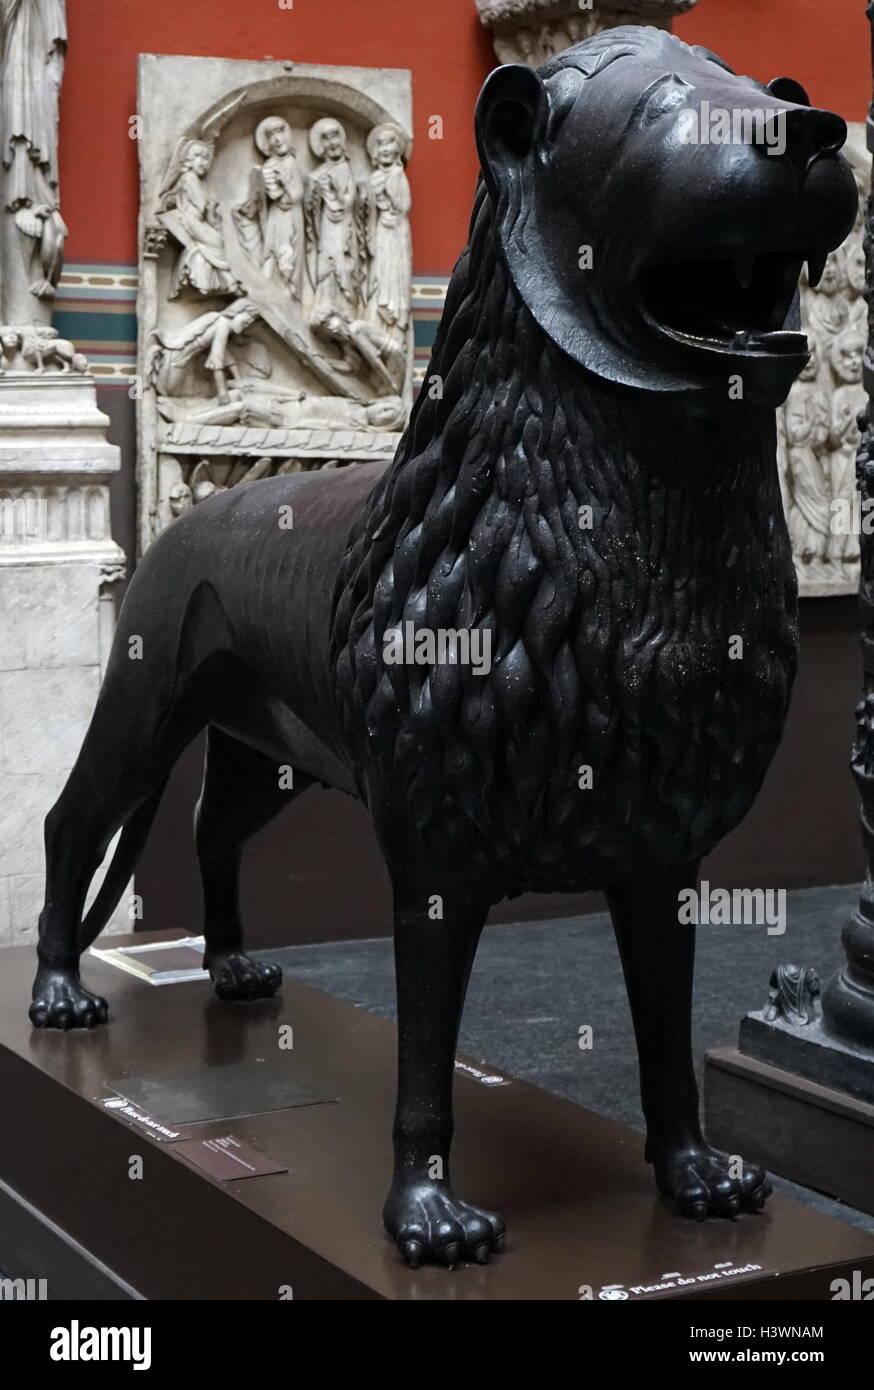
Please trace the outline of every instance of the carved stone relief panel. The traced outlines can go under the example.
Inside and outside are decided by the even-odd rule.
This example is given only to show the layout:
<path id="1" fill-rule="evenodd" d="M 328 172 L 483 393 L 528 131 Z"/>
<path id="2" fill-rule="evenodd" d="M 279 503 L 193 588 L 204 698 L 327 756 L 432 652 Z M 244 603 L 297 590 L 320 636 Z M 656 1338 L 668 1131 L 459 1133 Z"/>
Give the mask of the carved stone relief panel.
<path id="1" fill-rule="evenodd" d="M 859 442 L 858 415 L 867 402 L 862 384 L 862 364 L 867 335 L 867 308 L 864 298 L 864 207 L 870 184 L 870 156 L 865 149 L 865 126 L 851 122 L 845 153 L 855 171 L 859 195 L 859 215 L 850 236 L 826 261 L 819 279 L 805 264 L 800 284 L 801 318 L 812 356 L 778 415 L 778 455 L 785 506 L 801 596 L 827 596 L 857 592 L 859 577 L 858 508 L 854 506 L 856 450 Z"/>
<path id="2" fill-rule="evenodd" d="M 140 548 L 183 511 L 219 490 L 287 471 L 391 458 L 407 420 L 412 397 L 410 189 L 405 169 L 411 153 L 411 79 L 407 71 L 143 55 L 139 71 L 141 196 L 138 376 Z"/>

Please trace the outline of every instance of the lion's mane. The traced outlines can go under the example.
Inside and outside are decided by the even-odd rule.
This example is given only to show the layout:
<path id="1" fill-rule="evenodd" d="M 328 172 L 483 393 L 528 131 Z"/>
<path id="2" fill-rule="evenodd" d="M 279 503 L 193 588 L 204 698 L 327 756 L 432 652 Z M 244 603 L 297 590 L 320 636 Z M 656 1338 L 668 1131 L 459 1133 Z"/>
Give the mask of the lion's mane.
<path id="1" fill-rule="evenodd" d="M 335 591 L 333 647 L 340 711 L 361 788 L 387 845 L 403 839 L 489 886 L 494 898 L 524 890 L 577 889 L 705 852 L 746 814 L 779 739 L 794 670 L 795 586 L 776 473 L 773 413 L 747 406 L 719 427 L 672 402 L 600 384 L 555 347 L 522 302 L 497 251 L 494 209 L 481 181 L 477 192 L 468 247 L 455 267 L 426 379 L 394 461 L 374 490 L 352 536 Z M 407 620 L 432 630 L 482 627 L 492 634 L 491 672 L 479 677 L 468 666 L 387 665 L 382 656 L 384 634 Z M 728 656 L 726 634 L 742 639 L 742 660 Z M 592 788 L 584 790 L 582 767 L 591 767 Z"/>

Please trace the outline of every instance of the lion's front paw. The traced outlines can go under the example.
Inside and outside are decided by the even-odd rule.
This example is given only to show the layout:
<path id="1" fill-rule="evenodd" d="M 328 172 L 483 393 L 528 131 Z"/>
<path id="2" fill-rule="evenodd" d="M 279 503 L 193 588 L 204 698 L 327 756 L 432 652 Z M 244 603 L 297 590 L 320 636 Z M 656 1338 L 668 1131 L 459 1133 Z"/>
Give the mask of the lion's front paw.
<path id="1" fill-rule="evenodd" d="M 764 1170 L 756 1165 L 740 1161 L 711 1148 L 703 1142 L 693 1147 L 688 1146 L 675 1150 L 654 1151 L 650 1158 L 654 1165 L 657 1183 L 661 1191 L 674 1200 L 682 1215 L 704 1221 L 708 1216 L 734 1218 L 744 1211 L 760 1212 L 773 1189 Z"/>
<path id="2" fill-rule="evenodd" d="M 502 1249 L 505 1229 L 504 1222 L 498 1215 L 478 1208 L 459 1199 L 445 1183 L 430 1181 L 413 1181 L 408 1184 L 395 1183 L 384 1207 L 384 1225 L 406 1261 L 415 1269 L 425 1262 L 437 1263 L 450 1267 L 466 1262 L 487 1263 L 491 1256 Z"/>
<path id="3" fill-rule="evenodd" d="M 108 1007 L 106 1000 L 84 989 L 74 971 L 40 969 L 33 986 L 32 1001 L 29 1011 L 30 1021 L 38 1028 L 58 1028 L 65 1031 L 75 1028 L 92 1028 L 107 1021 Z"/>
<path id="4" fill-rule="evenodd" d="M 205 956 L 204 967 L 209 971 L 216 994 L 223 1001 L 250 1000 L 274 996 L 282 982 L 282 971 L 279 966 L 268 962 L 255 960 L 243 952 L 234 950 Z"/>

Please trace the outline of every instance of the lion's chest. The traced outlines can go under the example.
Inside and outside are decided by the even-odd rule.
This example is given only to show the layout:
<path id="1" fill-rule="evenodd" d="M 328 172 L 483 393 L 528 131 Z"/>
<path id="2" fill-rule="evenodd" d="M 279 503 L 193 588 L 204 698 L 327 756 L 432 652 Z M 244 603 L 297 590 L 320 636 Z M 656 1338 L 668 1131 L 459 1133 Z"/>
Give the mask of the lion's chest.
<path id="1" fill-rule="evenodd" d="M 794 670 L 796 640 L 792 565 L 769 433 L 727 453 L 722 469 L 664 447 L 667 458 L 642 463 L 628 446 L 609 459 L 593 428 L 585 438 L 552 441 L 546 458 L 535 447 L 483 457 L 426 511 L 427 524 L 406 528 L 374 593 L 368 625 L 353 651 L 357 704 L 351 705 L 364 786 L 386 842 L 483 888 L 494 900 L 525 891 L 577 891 L 686 862 L 708 852 L 748 811 L 780 739 Z M 489 629 L 492 657 L 485 673 L 467 665 L 385 666 L 385 613 L 415 624 Z"/>
<path id="2" fill-rule="evenodd" d="M 703 607 L 682 623 L 642 622 L 593 631 L 584 619 L 570 625 L 545 673 L 517 645 L 486 675 L 468 679 L 452 756 L 444 762 L 439 812 L 429 825 L 444 854 L 464 843 L 464 863 L 493 879 L 496 892 L 578 891 L 693 859 L 709 851 L 747 813 L 780 739 L 794 667 L 794 630 L 777 585 L 750 601 L 747 638 L 736 612 L 726 627 L 714 610 Z"/>

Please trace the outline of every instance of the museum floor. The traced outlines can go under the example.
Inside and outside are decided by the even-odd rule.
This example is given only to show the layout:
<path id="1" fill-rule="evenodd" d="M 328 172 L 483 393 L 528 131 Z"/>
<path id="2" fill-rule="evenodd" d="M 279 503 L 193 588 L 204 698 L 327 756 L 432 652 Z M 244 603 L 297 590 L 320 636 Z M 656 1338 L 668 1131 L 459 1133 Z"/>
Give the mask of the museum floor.
<path id="1" fill-rule="evenodd" d="M 638 1101 L 636 1056 L 620 965 L 608 916 L 598 914 L 543 922 L 486 928 L 475 964 L 460 1039 L 461 1051 L 634 1128 L 643 1128 Z M 824 982 L 839 962 L 841 927 L 858 900 L 857 886 L 831 886 L 787 893 L 787 929 L 784 936 L 768 936 L 763 927 L 700 927 L 698 934 L 695 1007 L 695 1055 L 700 1064 L 707 1049 L 737 1044 L 738 1023 L 745 1012 L 763 1006 L 773 965 L 789 961 L 814 967 Z M 395 1017 L 391 941 L 386 938 L 295 947 L 263 953 L 301 980 L 386 1018 Z M 776 1179 L 775 1187 L 865 1230 L 874 1231 L 874 1217 L 855 1211 L 807 1189 Z M 579 1025 L 592 1025 L 594 1045 L 589 1052 L 578 1049 Z"/>

